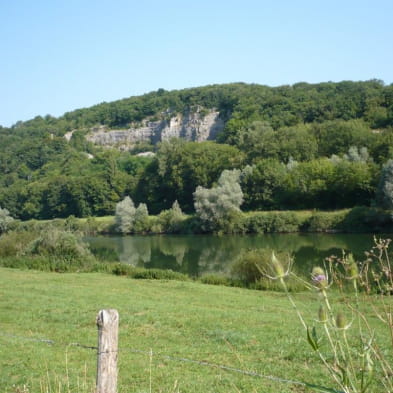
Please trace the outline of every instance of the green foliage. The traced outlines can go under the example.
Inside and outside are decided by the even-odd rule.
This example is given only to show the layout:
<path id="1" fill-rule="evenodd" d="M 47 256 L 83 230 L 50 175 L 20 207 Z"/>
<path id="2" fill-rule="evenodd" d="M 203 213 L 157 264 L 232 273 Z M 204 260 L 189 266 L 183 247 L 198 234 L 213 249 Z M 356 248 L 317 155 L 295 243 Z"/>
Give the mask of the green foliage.
<path id="1" fill-rule="evenodd" d="M 231 171 L 225 170 L 222 173 L 218 181 L 218 185 L 210 189 L 206 189 L 200 186 L 198 186 L 194 194 L 195 204 L 195 209 L 198 216 L 202 220 L 204 230 L 221 231 L 227 231 L 227 225 L 230 225 L 233 220 L 233 215 L 240 212 L 240 206 L 243 200 L 243 194 L 239 183 L 240 171 L 236 170 Z"/>
<path id="2" fill-rule="evenodd" d="M 244 194 L 244 201 L 243 206 L 244 210 L 269 210 L 276 209 L 281 207 L 280 195 L 283 194 L 287 177 L 287 169 L 285 165 L 274 159 L 258 160 L 254 165 L 245 167 L 242 172 L 241 181 L 241 187 Z"/>
<path id="3" fill-rule="evenodd" d="M 2 209 L 0 206 L 0 234 L 5 232 L 9 229 L 11 224 L 14 220 L 7 209 Z"/>
<path id="4" fill-rule="evenodd" d="M 146 204 L 142 203 L 140 204 L 139 204 L 135 211 L 133 227 L 133 232 L 138 233 L 140 233 L 147 232 L 149 228 L 149 219 L 148 210 Z"/>
<path id="5" fill-rule="evenodd" d="M 371 208 L 363 206 L 358 206 L 349 210 L 341 224 L 339 226 L 340 231 L 353 232 L 370 232 L 374 233 L 389 232 L 392 230 L 392 219 L 391 214 L 387 211 L 382 210 L 377 208 Z"/>
<path id="6" fill-rule="evenodd" d="M 185 212 L 193 211 L 193 199 L 192 195 L 197 186 L 210 187 L 216 182 L 223 170 L 237 168 L 242 164 L 243 156 L 236 147 L 209 142 L 186 142 L 180 139 L 171 139 L 170 141 L 162 142 L 159 147 L 156 160 L 148 170 L 147 176 L 141 178 L 140 189 L 140 198 L 150 206 L 153 205 L 152 212 L 157 213 L 161 210 L 169 209 L 174 200 L 178 200 Z"/>
<path id="7" fill-rule="evenodd" d="M 167 269 L 150 269 L 138 268 L 125 264 L 116 264 L 112 269 L 112 273 L 116 275 L 125 276 L 135 279 L 163 280 L 189 281 L 189 277 L 187 275 Z"/>
<path id="8" fill-rule="evenodd" d="M 233 284 L 232 280 L 229 278 L 223 275 L 213 274 L 205 274 L 200 277 L 198 281 L 199 281 L 204 284 L 213 285 L 232 286 Z"/>
<path id="9" fill-rule="evenodd" d="M 312 130 L 318 141 L 319 156 L 330 156 L 333 154 L 344 154 L 353 146 L 369 146 L 373 144 L 375 138 L 375 134 L 371 133 L 370 129 L 366 123 L 360 120 L 350 120 L 346 121 L 340 120 L 334 120 L 323 123 L 314 125 Z"/>
<path id="10" fill-rule="evenodd" d="M 377 192 L 377 198 L 380 206 L 389 209 L 393 209 L 393 160 L 389 160 L 383 167 L 381 173 L 380 179 Z"/>
<path id="11" fill-rule="evenodd" d="M 23 255 L 27 245 L 35 239 L 37 235 L 37 232 L 29 231 L 22 231 L 11 231 L 7 233 L 0 236 L 0 259 L 2 258 L 19 256 Z"/>
<path id="12" fill-rule="evenodd" d="M 0 128 L 0 206 L 8 210 L 11 216 L 22 220 L 96 216 L 112 214 L 116 204 L 128 194 L 136 204 L 145 203 L 151 213 L 156 214 L 171 207 L 174 200 L 178 200 L 184 212 L 193 213 L 193 193 L 197 186 L 212 188 L 224 169 L 243 169 L 248 163 L 253 170 L 242 178 L 245 210 L 262 210 L 312 208 L 334 209 L 359 205 L 370 205 L 374 199 L 381 165 L 393 156 L 393 113 L 392 86 L 386 86 L 380 81 L 372 80 L 365 82 L 350 82 L 309 84 L 301 83 L 290 86 L 271 87 L 239 83 L 201 87 L 168 92 L 163 90 L 70 112 L 59 118 L 38 116 L 32 120 L 17 123 L 11 128 Z M 187 143 L 180 140 L 165 141 L 157 146 L 135 146 L 134 153 L 141 150 L 157 150 L 156 157 L 138 157 L 125 151 L 121 152 L 92 145 L 85 137 L 98 124 L 108 128 L 133 127 L 152 120 L 167 121 L 170 116 L 198 111 L 202 114 L 217 109 L 225 126 L 217 142 Z M 71 130 L 73 135 L 69 141 L 63 136 Z"/>
<path id="13" fill-rule="evenodd" d="M 297 232 L 301 230 L 305 224 L 307 217 L 301 213 L 286 211 L 276 211 L 272 212 L 255 212 L 247 214 L 244 219 L 244 225 L 248 233 L 284 233 Z"/>
<path id="14" fill-rule="evenodd" d="M 121 233 L 125 234 L 130 233 L 138 233 L 147 232 L 149 229 L 149 218 L 147 206 L 143 203 L 139 204 L 136 209 L 132 200 L 128 195 L 122 201 L 117 203 L 116 208 L 115 214 L 116 230 Z"/>
<path id="15" fill-rule="evenodd" d="M 25 255 L 41 256 L 48 257 L 53 260 L 59 265 L 56 269 L 58 271 L 68 271 L 68 265 L 78 266 L 83 267 L 84 264 L 88 264 L 93 262 L 94 258 L 90 252 L 87 244 L 83 242 L 81 238 L 74 233 L 66 231 L 62 231 L 55 228 L 51 228 L 40 233 L 40 236 L 31 242 L 27 247 L 25 251 Z"/>
<path id="16" fill-rule="evenodd" d="M 254 289 L 265 290 L 281 290 L 279 283 L 273 282 L 267 278 L 264 272 L 268 271 L 270 268 L 272 254 L 272 250 L 268 249 L 264 249 L 260 250 L 249 250 L 242 253 L 236 262 L 232 265 L 230 274 L 233 281 L 239 280 L 243 285 Z M 300 291 L 305 289 L 304 285 L 295 280 L 290 280 L 288 286 L 291 291 Z M 290 256 L 284 253 L 278 253 L 277 257 L 282 260 L 287 260 L 291 258 Z"/>
<path id="17" fill-rule="evenodd" d="M 0 266 L 24 269 L 32 269 L 61 272 L 84 271 L 101 271 L 105 270 L 105 263 L 100 267 L 98 263 L 90 252 L 88 244 L 83 241 L 81 236 L 77 233 L 62 229 L 62 223 L 57 226 L 45 224 L 45 227 L 36 227 L 36 230 L 18 228 L 17 230 L 4 234 L 0 237 Z"/>
<path id="18" fill-rule="evenodd" d="M 116 207 L 115 216 L 116 226 L 118 231 L 124 234 L 129 233 L 132 231 L 134 225 L 136 209 L 132 200 L 128 195 L 123 200 L 117 203 Z"/>
<path id="19" fill-rule="evenodd" d="M 161 226 L 163 232 L 168 233 L 181 233 L 184 228 L 184 224 L 187 217 L 182 211 L 179 204 L 176 199 L 171 208 L 171 209 L 164 210 L 158 215 L 158 220 Z"/>
<path id="20" fill-rule="evenodd" d="M 306 227 L 309 232 L 331 232 L 338 231 L 342 228 L 342 224 L 344 220 L 348 213 L 348 211 L 330 212 L 318 212 L 314 211 L 312 215 L 307 222 Z M 355 226 L 351 229 L 355 230 Z"/>

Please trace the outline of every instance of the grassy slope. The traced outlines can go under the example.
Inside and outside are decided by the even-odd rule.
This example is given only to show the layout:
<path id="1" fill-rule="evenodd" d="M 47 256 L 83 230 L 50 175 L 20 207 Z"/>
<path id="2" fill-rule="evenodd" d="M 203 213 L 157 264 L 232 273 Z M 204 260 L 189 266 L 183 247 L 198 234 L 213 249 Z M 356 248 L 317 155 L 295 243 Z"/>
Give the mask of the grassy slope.
<path id="1" fill-rule="evenodd" d="M 120 358 L 119 392 L 149 392 L 150 379 L 153 392 L 302 392 L 307 390 L 302 387 L 244 375 L 198 364 L 171 360 L 163 356 L 207 361 L 267 375 L 330 385 L 329 378 L 324 375 L 318 361 L 305 341 L 305 336 L 284 294 L 206 285 L 190 282 L 135 280 L 103 274 L 61 274 L 14 270 L 0 268 L 0 392 L 20 392 L 25 383 L 29 388 L 28 392 L 87 392 L 95 382 L 95 350 L 66 345 L 75 342 L 95 347 L 97 338 L 95 323 L 96 313 L 103 308 L 118 308 L 120 315 Z M 296 299 L 301 309 L 306 310 L 310 321 L 317 312 L 318 304 L 316 296 L 309 294 L 297 294 Z M 55 341 L 55 345 L 20 338 L 47 338 Z M 154 352 L 150 366 L 149 349 Z M 129 349 L 141 350 L 145 353 L 134 352 Z"/>

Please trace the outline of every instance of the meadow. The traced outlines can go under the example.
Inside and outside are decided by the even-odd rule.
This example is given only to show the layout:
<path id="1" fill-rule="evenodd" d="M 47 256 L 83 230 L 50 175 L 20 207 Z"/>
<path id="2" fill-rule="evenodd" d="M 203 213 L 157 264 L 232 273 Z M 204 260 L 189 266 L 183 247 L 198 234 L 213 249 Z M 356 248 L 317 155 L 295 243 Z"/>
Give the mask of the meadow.
<path id="1" fill-rule="evenodd" d="M 96 367 L 96 355 L 94 349 L 84 348 L 97 346 L 95 319 L 99 309 L 116 308 L 120 315 L 119 360 L 119 392 L 305 392 L 304 386 L 279 381 L 280 378 L 324 384 L 330 384 L 329 378 L 317 364 L 318 360 L 307 344 L 305 334 L 284 294 L 208 285 L 199 283 L 158 280 L 137 280 L 98 273 L 74 274 L 61 274 L 1 268 L 0 275 L 0 392 L 91 392 L 94 386 Z M 317 314 L 318 302 L 313 295 L 303 293 L 294 295 L 300 307 L 306 311 L 306 318 L 311 319 Z M 247 375 L 240 371 L 249 371 L 265 376 L 272 376 L 278 379 Z M 239 371 L 225 370 L 214 365 L 225 365 Z"/>
<path id="2" fill-rule="evenodd" d="M 331 387 L 335 387 L 316 354 L 307 343 L 306 334 L 284 293 L 206 285 L 198 282 L 165 280 L 138 280 L 101 273 L 71 273 L 63 274 L 0 268 L 0 392 L 5 393 L 84 393 L 93 391 L 95 382 L 97 334 L 95 320 L 98 310 L 106 308 L 116 308 L 120 313 L 118 393 L 147 392 L 302 392 L 311 391 L 303 385 L 285 381 L 305 382 Z M 292 294 L 306 321 L 312 325 L 316 323 L 319 301 L 317 293 L 304 292 Z M 335 299 L 339 304 L 342 299 L 336 293 Z M 371 304 L 364 304 L 365 310 L 371 309 Z M 372 316 L 369 321 L 377 323 L 377 318 Z"/>

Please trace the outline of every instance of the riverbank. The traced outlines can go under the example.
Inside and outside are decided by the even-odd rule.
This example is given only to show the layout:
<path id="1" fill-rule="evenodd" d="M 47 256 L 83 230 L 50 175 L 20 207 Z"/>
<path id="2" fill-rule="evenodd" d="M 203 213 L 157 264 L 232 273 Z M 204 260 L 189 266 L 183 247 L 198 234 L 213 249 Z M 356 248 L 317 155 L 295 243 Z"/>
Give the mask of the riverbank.
<path id="1" fill-rule="evenodd" d="M 304 210 L 300 211 L 268 211 L 239 213 L 234 218 L 227 230 L 221 233 L 280 233 L 303 232 L 340 232 L 355 233 L 364 232 L 372 233 L 393 232 L 392 212 L 377 208 L 360 206 L 355 208 L 330 211 Z M 49 224 L 62 229 L 76 230 L 88 235 L 101 234 L 119 234 L 114 216 L 79 218 L 72 216 L 64 219 L 20 221 L 14 223 L 13 228 L 34 231 L 46 228 Z M 149 216 L 145 226 L 132 233 L 141 234 L 174 233 L 180 234 L 205 233 L 198 219 L 193 215 L 184 215 L 174 228 L 159 216 Z"/>

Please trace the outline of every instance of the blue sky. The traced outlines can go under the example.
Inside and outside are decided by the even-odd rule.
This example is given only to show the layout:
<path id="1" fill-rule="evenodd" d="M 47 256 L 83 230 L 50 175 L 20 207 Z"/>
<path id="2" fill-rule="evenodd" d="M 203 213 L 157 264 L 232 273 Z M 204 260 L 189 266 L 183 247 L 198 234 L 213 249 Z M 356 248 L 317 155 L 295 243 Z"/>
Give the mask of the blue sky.
<path id="1" fill-rule="evenodd" d="M 27 120 L 39 115 L 59 116 L 68 111 L 147 92 L 161 88 L 171 90 L 217 83 L 244 82 L 275 86 L 303 81 L 313 83 L 329 81 L 382 79 L 387 85 L 393 83 L 393 0 L 323 0 L 245 0 L 241 1 L 201 0 L 192 2 L 172 0 L 161 1 L 149 0 L 0 0 L 0 87 L 0 125 L 9 126 L 20 120 Z"/>

